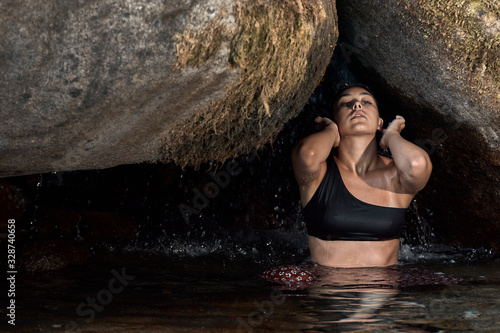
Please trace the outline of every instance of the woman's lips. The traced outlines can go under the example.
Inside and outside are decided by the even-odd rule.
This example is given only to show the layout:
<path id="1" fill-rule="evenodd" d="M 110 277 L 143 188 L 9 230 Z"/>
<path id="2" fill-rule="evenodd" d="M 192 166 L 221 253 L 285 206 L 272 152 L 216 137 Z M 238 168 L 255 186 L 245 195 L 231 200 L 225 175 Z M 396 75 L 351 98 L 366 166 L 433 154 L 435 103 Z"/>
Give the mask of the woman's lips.
<path id="1" fill-rule="evenodd" d="M 361 111 L 355 111 L 352 115 L 350 119 L 352 119 L 360 117 L 366 118 L 365 114 Z"/>

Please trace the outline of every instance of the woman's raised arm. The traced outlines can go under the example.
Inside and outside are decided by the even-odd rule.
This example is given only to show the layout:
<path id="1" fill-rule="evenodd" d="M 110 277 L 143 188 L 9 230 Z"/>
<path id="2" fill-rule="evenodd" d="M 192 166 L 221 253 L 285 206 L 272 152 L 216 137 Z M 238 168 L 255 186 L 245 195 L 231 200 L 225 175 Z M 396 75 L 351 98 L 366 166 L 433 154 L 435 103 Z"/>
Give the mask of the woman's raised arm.
<path id="1" fill-rule="evenodd" d="M 331 120 L 332 119 L 318 117 L 315 120 L 319 132 L 308 136 L 299 141 L 292 151 L 292 163 L 296 179 L 300 186 L 304 186 L 309 184 L 317 178 L 321 169 L 321 163 L 325 162 L 330 153 L 332 148 L 338 146 L 340 142 L 340 137 L 336 123 Z"/>
<path id="2" fill-rule="evenodd" d="M 428 155 L 425 151 L 416 145 L 402 138 L 400 133 L 405 126 L 405 120 L 402 116 L 397 116 L 388 126 L 380 142 L 381 147 L 385 149 L 389 148 L 395 163 L 399 175 L 400 181 L 404 189 L 409 193 L 415 193 L 421 190 L 426 184 L 430 176 L 432 169 L 432 164 Z"/>

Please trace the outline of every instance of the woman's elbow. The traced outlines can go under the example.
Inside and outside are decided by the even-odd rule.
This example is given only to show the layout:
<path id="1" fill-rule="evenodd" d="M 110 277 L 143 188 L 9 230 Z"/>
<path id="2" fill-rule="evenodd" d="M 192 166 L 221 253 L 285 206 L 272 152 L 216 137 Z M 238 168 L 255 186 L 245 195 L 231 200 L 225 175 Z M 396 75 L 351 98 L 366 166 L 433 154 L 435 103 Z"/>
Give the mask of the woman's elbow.
<path id="1" fill-rule="evenodd" d="M 292 152 L 292 159 L 296 160 L 301 162 L 301 164 L 308 165 L 314 165 L 317 158 L 317 155 L 314 149 L 313 149 L 309 146 L 304 144 L 300 141 L 294 148 Z"/>
<path id="2" fill-rule="evenodd" d="M 413 177 L 418 178 L 423 178 L 423 177 L 427 178 L 429 177 L 432 170 L 432 164 L 428 155 L 424 153 L 424 155 L 414 157 L 410 162 L 411 166 L 411 173 Z"/>
<path id="3" fill-rule="evenodd" d="M 406 175 L 404 183 L 406 183 L 406 187 L 412 192 L 417 192 L 423 189 L 427 183 L 430 177 L 432 170 L 432 164 L 428 156 L 422 156 L 414 159 L 409 163 L 411 164 L 410 171 Z"/>

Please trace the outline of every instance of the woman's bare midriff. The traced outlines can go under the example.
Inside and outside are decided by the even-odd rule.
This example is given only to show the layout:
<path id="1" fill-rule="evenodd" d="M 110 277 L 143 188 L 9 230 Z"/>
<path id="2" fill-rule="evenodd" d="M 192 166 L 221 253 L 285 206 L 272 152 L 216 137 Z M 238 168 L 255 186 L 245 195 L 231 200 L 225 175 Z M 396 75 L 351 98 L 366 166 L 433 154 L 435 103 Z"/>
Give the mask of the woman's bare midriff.
<path id="1" fill-rule="evenodd" d="M 309 236 L 309 245 L 312 261 L 321 265 L 333 267 L 343 267 L 347 268 L 358 267 L 383 267 L 393 265 L 398 262 L 398 253 L 400 244 L 399 239 L 395 239 L 382 241 L 354 241 L 322 240 L 313 236 Z"/>

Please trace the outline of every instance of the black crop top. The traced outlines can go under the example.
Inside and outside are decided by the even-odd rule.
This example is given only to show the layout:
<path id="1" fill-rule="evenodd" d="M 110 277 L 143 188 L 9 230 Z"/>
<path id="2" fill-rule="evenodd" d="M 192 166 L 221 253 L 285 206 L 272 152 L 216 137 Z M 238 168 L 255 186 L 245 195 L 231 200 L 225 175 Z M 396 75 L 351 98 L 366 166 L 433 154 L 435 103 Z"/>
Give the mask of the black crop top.
<path id="1" fill-rule="evenodd" d="M 344 185 L 341 175 L 332 155 L 327 159 L 327 169 L 325 175 L 318 188 L 311 199 L 303 209 L 303 214 L 307 227 L 309 235 L 325 240 L 377 241 L 395 239 L 400 237 L 404 220 L 405 208 L 385 207 L 366 203 L 354 197 Z"/>

